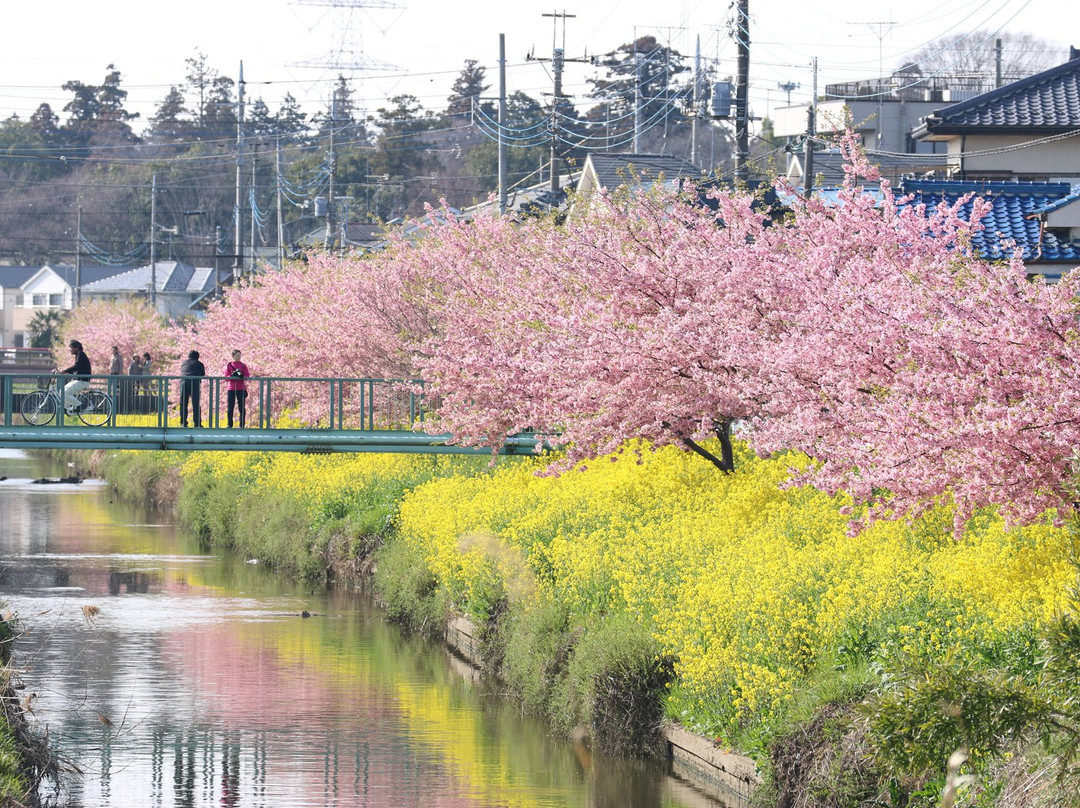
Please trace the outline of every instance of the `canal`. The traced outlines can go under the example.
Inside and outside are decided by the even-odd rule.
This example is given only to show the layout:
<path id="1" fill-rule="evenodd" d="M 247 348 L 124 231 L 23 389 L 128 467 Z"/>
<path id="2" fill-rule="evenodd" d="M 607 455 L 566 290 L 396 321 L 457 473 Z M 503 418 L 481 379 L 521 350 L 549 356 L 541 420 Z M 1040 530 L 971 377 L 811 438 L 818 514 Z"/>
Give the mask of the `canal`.
<path id="1" fill-rule="evenodd" d="M 56 805 L 110 808 L 160 806 L 356 806 L 508 808 L 714 808 L 723 804 L 679 777 L 663 763 L 599 759 L 579 744 L 551 737 L 545 726 L 524 716 L 440 644 L 408 636 L 389 623 L 362 593 L 306 588 L 281 580 L 256 563 L 203 548 L 169 521 L 115 500 L 102 482 L 55 483 L 68 472 L 8 450 L 0 452 L 0 597 L 22 622 L 14 657 L 34 725 L 69 769 L 60 793 L 43 795 Z"/>

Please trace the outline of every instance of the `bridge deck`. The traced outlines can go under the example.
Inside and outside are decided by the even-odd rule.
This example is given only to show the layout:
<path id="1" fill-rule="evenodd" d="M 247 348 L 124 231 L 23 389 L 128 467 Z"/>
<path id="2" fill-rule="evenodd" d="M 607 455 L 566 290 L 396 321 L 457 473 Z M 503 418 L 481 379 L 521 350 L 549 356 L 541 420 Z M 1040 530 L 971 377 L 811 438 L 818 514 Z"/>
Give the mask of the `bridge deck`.
<path id="1" fill-rule="evenodd" d="M 316 454 L 373 452 L 442 454 L 491 454 L 490 448 L 458 446 L 449 443 L 451 436 L 399 430 L 241 429 L 197 429 L 173 427 L 117 427 L 55 426 L 35 427 L 0 427 L 0 447 L 30 449 L 94 449 L 176 451 L 284 451 Z M 534 451 L 536 439 L 522 434 L 509 439 L 499 450 L 500 454 L 528 454 Z"/>

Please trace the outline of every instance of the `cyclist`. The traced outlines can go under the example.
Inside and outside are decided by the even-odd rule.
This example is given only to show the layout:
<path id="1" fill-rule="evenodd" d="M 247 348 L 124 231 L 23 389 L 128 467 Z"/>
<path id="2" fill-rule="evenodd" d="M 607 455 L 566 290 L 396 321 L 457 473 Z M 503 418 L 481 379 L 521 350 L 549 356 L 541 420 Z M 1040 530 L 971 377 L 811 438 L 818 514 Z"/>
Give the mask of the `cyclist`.
<path id="1" fill-rule="evenodd" d="M 64 388 L 64 402 L 65 412 L 70 415 L 75 413 L 80 404 L 79 394 L 90 386 L 91 364 L 89 359 L 83 349 L 82 343 L 74 339 L 69 342 L 69 349 L 74 359 L 74 365 L 59 372 L 66 375 L 73 375 L 74 377 L 71 381 L 67 382 Z"/>

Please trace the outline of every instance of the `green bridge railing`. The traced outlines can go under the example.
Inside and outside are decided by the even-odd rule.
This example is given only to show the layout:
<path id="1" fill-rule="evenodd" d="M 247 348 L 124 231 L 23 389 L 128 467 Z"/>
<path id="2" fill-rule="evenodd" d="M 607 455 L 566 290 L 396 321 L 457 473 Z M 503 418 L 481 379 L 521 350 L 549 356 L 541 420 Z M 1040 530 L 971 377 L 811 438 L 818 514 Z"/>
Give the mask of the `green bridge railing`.
<path id="1" fill-rule="evenodd" d="M 226 427 L 229 378 L 209 377 L 200 378 L 201 427 L 182 427 L 179 419 L 182 377 L 168 375 L 146 376 L 92 376 L 91 387 L 109 396 L 112 411 L 88 424 L 77 415 L 63 415 L 61 408 L 47 425 L 34 424 L 23 412 L 26 399 L 40 390 L 51 391 L 63 402 L 63 388 L 71 376 L 0 373 L 0 448 L 97 448 L 114 449 L 295 451 L 317 453 L 373 451 L 472 454 L 490 454 L 491 448 L 458 446 L 449 434 L 431 435 L 422 430 L 426 418 L 439 403 L 425 393 L 423 381 L 398 379 L 310 377 L 252 377 L 245 380 L 247 391 L 245 426 L 240 428 L 238 406 L 234 412 L 232 429 Z M 535 452 L 538 440 L 528 434 L 509 437 L 498 453 L 521 454 Z M 194 412 L 190 412 L 187 421 L 194 424 Z"/>

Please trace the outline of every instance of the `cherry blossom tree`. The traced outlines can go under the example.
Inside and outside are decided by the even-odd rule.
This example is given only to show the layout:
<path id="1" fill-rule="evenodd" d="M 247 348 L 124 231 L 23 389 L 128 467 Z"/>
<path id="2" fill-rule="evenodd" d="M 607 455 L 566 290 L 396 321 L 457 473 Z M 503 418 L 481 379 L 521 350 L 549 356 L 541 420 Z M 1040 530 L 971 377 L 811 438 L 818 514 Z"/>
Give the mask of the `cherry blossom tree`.
<path id="1" fill-rule="evenodd" d="M 239 349 L 254 375 L 305 378 L 315 377 L 382 378 L 410 380 L 415 377 L 415 364 L 404 337 L 425 330 L 422 312 L 411 304 L 404 267 L 383 260 L 315 255 L 306 263 L 294 263 L 281 272 L 269 272 L 259 276 L 257 282 L 233 287 L 227 293 L 224 305 L 212 308 L 204 319 L 193 325 L 187 339 L 201 354 L 210 374 L 223 373 L 233 349 Z M 326 384 L 295 384 L 283 386 L 275 398 L 277 412 L 288 410 L 306 422 L 315 423 L 326 415 Z M 345 403 L 355 413 L 359 405 L 358 394 Z"/>
<path id="2" fill-rule="evenodd" d="M 969 238 L 989 209 L 989 203 L 976 199 L 967 220 L 960 218 L 961 204 L 929 210 L 896 199 L 887 183 L 881 183 L 882 203 L 858 186 L 859 172 L 875 179 L 873 171 L 847 143 L 850 177 L 835 206 L 827 206 L 819 199 L 798 203 L 788 227 L 769 229 L 759 245 L 784 261 L 785 289 L 771 304 L 770 321 L 784 326 L 773 329 L 770 398 L 755 417 L 749 439 L 758 451 L 801 449 L 819 462 L 805 478 L 828 491 L 844 489 L 883 512 L 914 513 L 947 494 L 956 502 L 957 527 L 978 507 L 994 504 L 1016 519 L 1032 519 L 1047 508 L 1067 504 L 1074 471 L 1070 458 L 1079 437 L 1076 420 L 1077 334 L 1073 283 L 1052 286 L 1028 280 L 1018 252 L 1007 262 L 991 263 L 972 255 Z"/>
<path id="3" fill-rule="evenodd" d="M 956 502 L 958 521 L 986 504 L 1023 520 L 1070 501 L 1072 447 L 1076 445 L 1076 313 L 1071 282 L 1052 287 L 1028 280 L 1019 256 L 999 265 L 980 260 L 970 250 L 970 236 L 990 208 L 978 199 L 965 220 L 959 206 L 929 210 L 897 200 L 886 183 L 867 194 L 860 183 L 877 177 L 848 141 L 849 177 L 836 205 L 797 201 L 789 214 L 770 225 L 747 196 L 731 192 L 710 193 L 715 212 L 670 192 L 598 197 L 579 219 L 562 228 L 532 222 L 510 231 L 485 222 L 447 227 L 431 245 L 445 278 L 460 277 L 452 292 L 442 282 L 432 303 L 439 332 L 426 345 L 420 367 L 443 397 L 440 426 L 464 440 L 495 445 L 508 433 L 529 427 L 558 433 L 551 439 L 568 447 L 567 464 L 613 450 L 633 438 L 692 447 L 735 418 L 747 422 L 746 439 L 761 452 L 801 449 L 818 462 L 803 480 L 876 504 L 879 512 L 911 513 L 948 494 Z"/>
<path id="4" fill-rule="evenodd" d="M 849 175 L 835 203 L 802 199 L 779 183 L 786 210 L 770 210 L 751 194 L 734 190 L 655 187 L 579 200 L 567 222 L 480 214 L 468 221 L 431 209 L 424 221 L 391 235 L 386 250 L 365 258 L 319 258 L 228 292 L 227 305 L 212 312 L 190 337 L 207 356 L 240 347 L 256 370 L 267 374 L 422 377 L 440 405 L 427 427 L 464 443 L 497 447 L 510 435 L 533 430 L 567 451 L 557 469 L 618 450 L 633 440 L 692 449 L 725 471 L 733 464 L 727 430 L 736 421 L 740 436 L 762 454 L 798 450 L 816 461 L 797 481 L 848 492 L 879 514 L 912 514 L 943 498 L 953 499 L 959 525 L 977 508 L 993 504 L 1015 519 L 1034 519 L 1048 508 L 1071 508 L 1079 396 L 1075 279 L 1052 286 L 1028 280 L 1018 252 L 1009 262 L 989 263 L 972 254 L 971 239 L 990 207 L 984 200 L 930 209 L 897 198 L 848 139 L 844 143 Z M 288 405 L 314 418 L 319 408 L 305 399 L 310 390 Z"/>
<path id="5" fill-rule="evenodd" d="M 146 300 L 131 300 L 119 302 L 88 301 L 73 309 L 63 322 L 60 339 L 54 351 L 54 358 L 61 368 L 71 364 L 66 345 L 71 339 L 78 339 L 83 345 L 96 374 L 108 373 L 112 345 L 118 346 L 126 364 L 133 354 L 148 352 L 156 359 L 167 364 L 177 361 L 179 354 L 176 341 L 178 334 L 176 327 L 161 317 Z"/>

